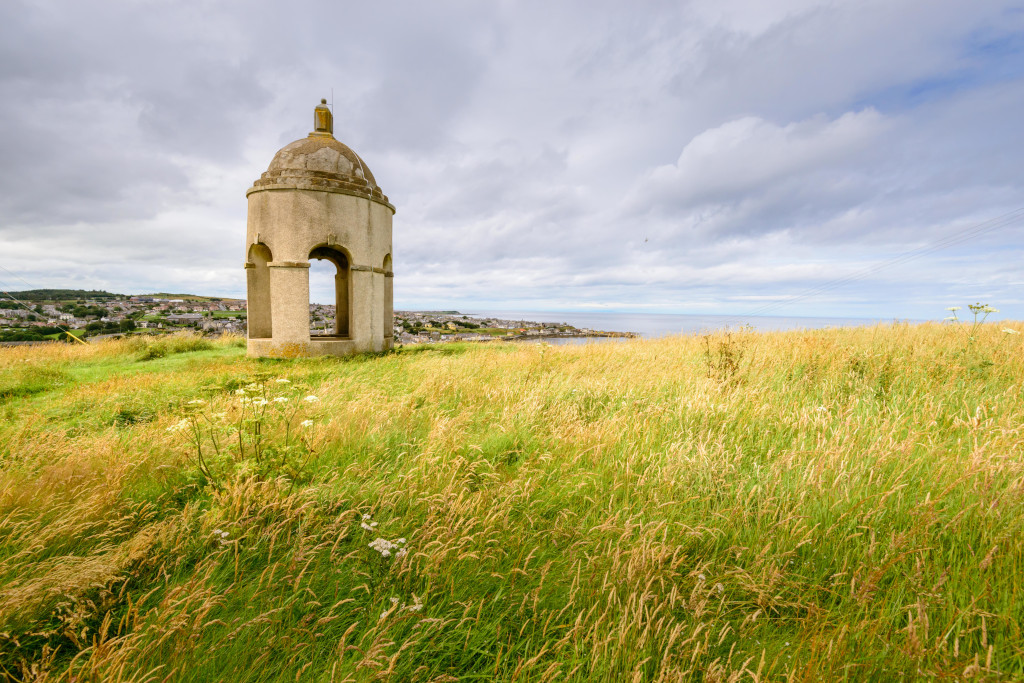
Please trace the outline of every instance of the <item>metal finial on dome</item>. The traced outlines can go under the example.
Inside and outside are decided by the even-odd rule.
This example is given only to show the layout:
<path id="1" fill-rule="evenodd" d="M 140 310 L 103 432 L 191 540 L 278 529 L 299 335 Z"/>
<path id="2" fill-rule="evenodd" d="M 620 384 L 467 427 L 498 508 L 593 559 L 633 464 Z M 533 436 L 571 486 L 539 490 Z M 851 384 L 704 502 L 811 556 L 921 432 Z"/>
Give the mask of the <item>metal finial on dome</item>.
<path id="1" fill-rule="evenodd" d="M 315 133 L 333 135 L 333 116 L 330 110 L 326 105 L 326 99 L 321 98 L 321 104 L 315 107 L 314 114 L 314 127 Z"/>

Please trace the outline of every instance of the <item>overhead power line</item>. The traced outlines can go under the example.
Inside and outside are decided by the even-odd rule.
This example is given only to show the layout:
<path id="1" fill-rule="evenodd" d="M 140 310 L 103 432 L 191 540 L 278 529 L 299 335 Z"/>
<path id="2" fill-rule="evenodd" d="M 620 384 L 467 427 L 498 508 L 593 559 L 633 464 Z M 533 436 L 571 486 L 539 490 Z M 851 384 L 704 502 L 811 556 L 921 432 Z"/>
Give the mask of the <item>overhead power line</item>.
<path id="1" fill-rule="evenodd" d="M 1 288 L 0 291 L 6 298 L 20 306 L 34 315 L 36 314 L 35 310 L 30 307 L 26 304 L 15 297 L 9 292 Z M 59 324 L 50 327 L 56 327 L 73 339 L 84 345 L 88 345 L 88 343 L 82 339 L 71 333 L 71 331 Z M 31 289 L 36 289 L 31 284 L 15 273 L 0 264 L 0 269 L 12 275 L 25 284 Z"/>

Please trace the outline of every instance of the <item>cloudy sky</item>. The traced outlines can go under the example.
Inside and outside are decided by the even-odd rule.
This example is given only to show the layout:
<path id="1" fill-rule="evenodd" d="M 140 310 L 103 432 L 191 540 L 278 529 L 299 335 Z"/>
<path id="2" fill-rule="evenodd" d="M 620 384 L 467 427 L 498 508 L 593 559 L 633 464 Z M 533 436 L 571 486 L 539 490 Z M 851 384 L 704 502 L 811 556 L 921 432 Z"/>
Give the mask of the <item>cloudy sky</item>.
<path id="1" fill-rule="evenodd" d="M 0 11 L 0 287 L 76 287 L 131 293 L 168 291 L 244 297 L 245 192 L 281 146 L 310 132 L 313 106 L 333 91 L 336 136 L 361 154 L 398 210 L 394 225 L 395 298 L 397 308 L 575 310 L 941 318 L 946 306 L 981 301 L 1000 307 L 1004 317 L 1024 318 L 1024 213 L 1024 153 L 1024 0 L 938 0 L 448 1 L 342 2 L 3 0 Z"/>

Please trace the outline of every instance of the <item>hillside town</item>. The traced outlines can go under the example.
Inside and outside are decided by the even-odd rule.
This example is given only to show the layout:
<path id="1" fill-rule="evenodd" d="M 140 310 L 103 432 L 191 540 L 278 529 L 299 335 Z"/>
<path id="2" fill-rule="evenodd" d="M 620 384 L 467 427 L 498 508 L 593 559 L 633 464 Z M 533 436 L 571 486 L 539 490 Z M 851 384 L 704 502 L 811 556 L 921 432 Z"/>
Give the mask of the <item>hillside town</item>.
<path id="1" fill-rule="evenodd" d="M 144 295 L 132 296 L 80 290 L 33 290 L 0 295 L 0 341 L 39 341 L 64 337 L 70 332 L 79 338 L 145 333 L 157 334 L 182 329 L 197 330 L 208 334 L 245 333 L 246 304 L 244 300 L 209 297 L 162 295 Z"/>
<path id="2" fill-rule="evenodd" d="M 0 342 L 31 342 L 66 338 L 68 331 L 80 338 L 99 338 L 132 334 L 160 334 L 181 330 L 193 330 L 212 335 L 246 333 L 246 300 L 188 295 L 124 295 L 82 290 L 34 290 L 0 295 Z M 459 341 L 521 340 L 554 337 L 587 337 L 632 336 L 628 333 L 599 331 L 566 324 L 494 317 L 474 317 L 455 311 L 394 311 L 394 336 L 396 344 L 426 344 Z M 333 335 L 334 305 L 310 304 L 310 331 L 313 336 Z"/>

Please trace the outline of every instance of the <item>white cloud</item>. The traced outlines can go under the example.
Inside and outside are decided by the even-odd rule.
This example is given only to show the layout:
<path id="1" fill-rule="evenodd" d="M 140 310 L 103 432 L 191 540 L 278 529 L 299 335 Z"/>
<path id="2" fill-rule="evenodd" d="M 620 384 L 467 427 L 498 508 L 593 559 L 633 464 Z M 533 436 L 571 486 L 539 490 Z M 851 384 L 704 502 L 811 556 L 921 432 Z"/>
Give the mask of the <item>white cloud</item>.
<path id="1" fill-rule="evenodd" d="M 780 125 L 751 116 L 731 121 L 701 133 L 686 145 L 675 164 L 658 166 L 641 181 L 632 204 L 636 208 L 653 205 L 680 204 L 690 206 L 727 201 L 739 201 L 771 184 L 782 184 L 802 175 L 818 172 L 836 164 L 848 164 L 862 149 L 876 140 L 885 129 L 884 118 L 872 108 L 859 112 L 851 112 L 831 121 L 820 115 L 807 120 Z"/>
<path id="2" fill-rule="evenodd" d="M 570 308 L 623 307 L 685 311 L 689 306 L 743 308 L 759 297 L 785 297 L 960 230 L 1020 205 L 1023 149 L 1017 114 L 1024 104 L 1023 15 L 1011 0 L 854 0 L 712 1 L 464 3 L 360 5 L 255 3 L 242 14 L 229 5 L 165 3 L 87 6 L 67 1 L 0 5 L 0 151 L 8 171 L 0 188 L 0 264 L 39 286 L 71 285 L 129 291 L 203 288 L 224 295 L 243 295 L 241 260 L 247 189 L 282 145 L 309 132 L 310 108 L 334 86 L 337 135 L 364 157 L 395 204 L 395 292 L 400 306 L 469 307 L 479 303 Z M 806 304 L 820 313 L 920 316 L 942 297 L 985 296 L 1011 316 L 1021 280 L 1021 229 L 1013 226 Z"/>

